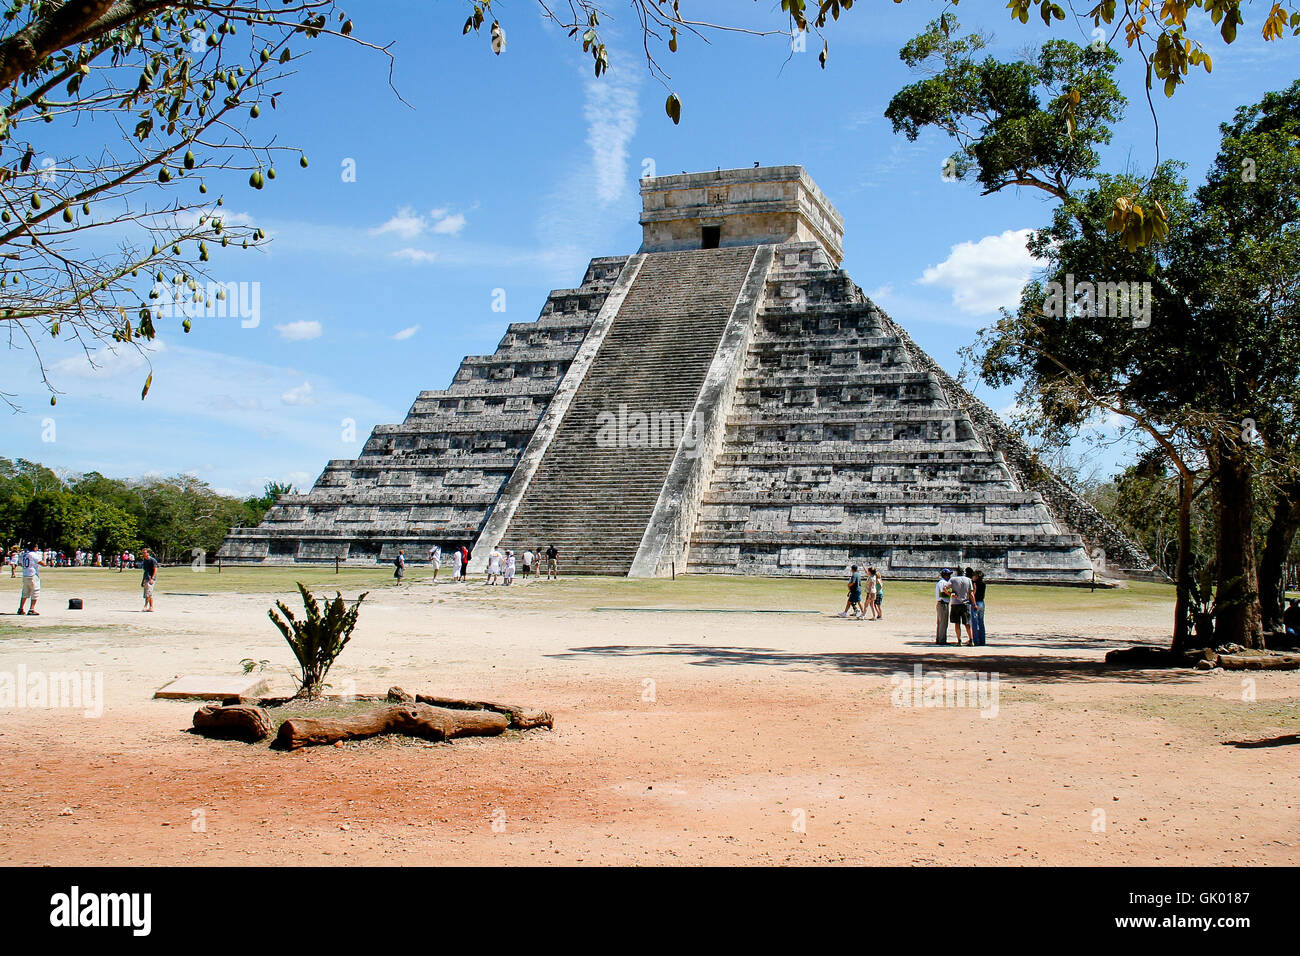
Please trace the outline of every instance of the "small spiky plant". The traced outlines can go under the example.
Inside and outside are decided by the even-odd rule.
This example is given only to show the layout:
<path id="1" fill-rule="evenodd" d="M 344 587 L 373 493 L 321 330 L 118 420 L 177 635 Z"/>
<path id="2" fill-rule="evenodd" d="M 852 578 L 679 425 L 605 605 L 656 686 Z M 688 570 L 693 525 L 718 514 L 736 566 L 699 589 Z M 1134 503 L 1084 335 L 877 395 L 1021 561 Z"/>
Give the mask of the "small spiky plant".
<path id="1" fill-rule="evenodd" d="M 299 581 L 297 586 L 301 594 L 307 619 L 299 621 L 283 602 L 277 600 L 276 605 L 285 618 L 279 618 L 274 607 L 268 610 L 268 616 L 281 632 L 294 653 L 301 669 L 300 686 L 295 697 L 317 698 L 323 690 L 325 675 L 348 642 L 357 621 L 360 605 L 369 592 L 362 593 L 350 610 L 337 590 L 335 599 L 326 603 L 325 614 L 321 613 L 320 603 Z"/>

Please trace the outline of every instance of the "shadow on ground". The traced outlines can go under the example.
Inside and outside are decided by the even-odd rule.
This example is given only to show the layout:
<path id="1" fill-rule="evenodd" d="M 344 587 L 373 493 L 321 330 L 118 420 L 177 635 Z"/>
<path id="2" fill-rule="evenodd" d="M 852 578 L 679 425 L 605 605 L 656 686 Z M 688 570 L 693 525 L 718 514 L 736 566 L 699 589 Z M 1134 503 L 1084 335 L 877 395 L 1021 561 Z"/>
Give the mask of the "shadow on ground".
<path id="1" fill-rule="evenodd" d="M 1047 683 L 1066 680 L 1129 681 L 1150 684 L 1174 684 L 1199 681 L 1204 675 L 1188 668 L 1146 669 L 1107 666 L 1102 660 L 1104 650 L 1131 645 L 1127 642 L 1067 635 L 1009 635 L 983 647 L 961 647 L 934 644 L 933 639 L 907 642 L 919 650 L 907 653 L 866 651 L 811 653 L 761 647 L 715 646 L 692 643 L 657 645 L 597 645 L 571 648 L 568 652 L 548 655 L 552 659 L 575 660 L 587 657 L 670 657 L 693 658 L 686 663 L 706 667 L 749 665 L 803 669 L 831 668 L 851 675 L 886 676 L 901 672 L 910 675 L 917 664 L 931 669 L 997 671 L 1003 679 Z M 1088 658 L 999 653 L 1004 649 L 1029 647 L 1056 650 L 1089 650 L 1097 652 Z"/>

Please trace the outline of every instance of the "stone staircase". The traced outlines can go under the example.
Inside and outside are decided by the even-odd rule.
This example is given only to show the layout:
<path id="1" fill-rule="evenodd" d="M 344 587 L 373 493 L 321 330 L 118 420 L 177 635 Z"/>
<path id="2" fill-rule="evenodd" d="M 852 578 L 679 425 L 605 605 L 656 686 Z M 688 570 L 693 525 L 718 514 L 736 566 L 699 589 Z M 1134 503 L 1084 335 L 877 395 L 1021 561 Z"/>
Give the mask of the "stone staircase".
<path id="1" fill-rule="evenodd" d="M 563 572 L 628 574 L 708 371 L 757 250 L 755 246 L 649 254 L 555 434 L 499 545 L 517 551 L 555 545 Z"/>

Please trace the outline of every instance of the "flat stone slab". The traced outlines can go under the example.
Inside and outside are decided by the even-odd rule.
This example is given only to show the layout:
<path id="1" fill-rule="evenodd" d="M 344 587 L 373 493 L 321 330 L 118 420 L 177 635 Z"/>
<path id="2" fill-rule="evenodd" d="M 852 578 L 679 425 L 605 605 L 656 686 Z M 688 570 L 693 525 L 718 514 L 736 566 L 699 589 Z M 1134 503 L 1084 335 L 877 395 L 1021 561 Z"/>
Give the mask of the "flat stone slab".
<path id="1" fill-rule="evenodd" d="M 255 675 L 185 675 L 164 686 L 154 694 L 154 699 L 185 699 L 222 700 L 233 697 L 259 697 L 269 692 L 265 678 Z"/>

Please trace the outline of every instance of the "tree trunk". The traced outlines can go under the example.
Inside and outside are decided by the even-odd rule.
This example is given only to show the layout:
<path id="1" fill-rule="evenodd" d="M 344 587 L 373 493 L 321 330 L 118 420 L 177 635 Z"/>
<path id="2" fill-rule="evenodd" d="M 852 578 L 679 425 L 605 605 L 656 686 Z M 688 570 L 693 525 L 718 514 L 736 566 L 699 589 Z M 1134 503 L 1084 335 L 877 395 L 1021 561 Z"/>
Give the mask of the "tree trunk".
<path id="1" fill-rule="evenodd" d="M 1300 656 L 1292 655 L 1230 655 L 1224 654 L 1218 656 L 1218 665 L 1227 670 L 1295 670 L 1300 669 Z"/>
<path id="2" fill-rule="evenodd" d="M 1279 487 L 1259 564 L 1258 581 L 1263 626 L 1266 631 L 1281 631 L 1284 599 L 1284 577 L 1287 559 L 1296 534 L 1300 527 L 1300 480 L 1292 480 L 1284 483 Z"/>
<path id="3" fill-rule="evenodd" d="M 439 741 L 465 736 L 490 736 L 500 734 L 508 728 L 510 721 L 505 715 L 489 711 L 453 710 L 416 703 L 384 707 L 368 713 L 346 718 L 290 718 L 281 723 L 274 745 L 278 749 L 293 750 L 306 746 L 328 744 L 343 740 L 360 739 L 388 733 L 397 733 Z"/>
<path id="4" fill-rule="evenodd" d="M 226 706 L 211 704 L 200 708 L 193 716 L 193 725 L 196 732 L 208 737 L 243 740 L 252 743 L 272 736 L 272 723 L 266 710 L 258 706 L 240 705 Z"/>
<path id="5" fill-rule="evenodd" d="M 1172 650 L 1177 653 L 1190 649 L 1197 642 L 1191 641 L 1190 620 L 1190 593 L 1192 585 L 1191 572 L 1192 557 L 1191 550 L 1191 516 L 1194 491 L 1192 477 L 1180 473 L 1178 483 L 1179 500 L 1178 511 L 1178 543 L 1177 562 L 1175 572 L 1176 596 L 1174 630 Z"/>
<path id="6" fill-rule="evenodd" d="M 550 730 L 553 726 L 553 719 L 549 712 L 517 705 L 494 702 L 476 701 L 425 695 L 416 695 L 415 699 L 421 703 L 457 710 L 471 710 L 495 712 L 507 716 L 511 729 L 530 729 L 544 727 Z"/>
<path id="7" fill-rule="evenodd" d="M 1217 546 L 1217 571 L 1215 640 L 1220 643 L 1236 643 L 1249 648 L 1260 648 L 1264 646 L 1253 529 L 1253 470 L 1246 447 L 1235 436 L 1223 435 L 1216 440 L 1218 472 L 1218 494 L 1216 502 Z"/>

